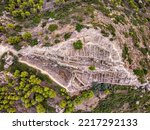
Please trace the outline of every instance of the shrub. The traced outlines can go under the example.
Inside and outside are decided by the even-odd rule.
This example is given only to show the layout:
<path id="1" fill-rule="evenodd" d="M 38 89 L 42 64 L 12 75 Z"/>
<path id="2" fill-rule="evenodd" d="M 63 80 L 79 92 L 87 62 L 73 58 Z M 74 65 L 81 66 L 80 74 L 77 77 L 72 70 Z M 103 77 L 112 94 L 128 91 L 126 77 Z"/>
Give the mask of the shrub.
<path id="1" fill-rule="evenodd" d="M 138 69 L 134 69 L 133 71 L 135 75 L 142 77 L 146 74 L 145 73 L 143 69 L 137 68 Z"/>
<path id="2" fill-rule="evenodd" d="M 66 33 L 64 36 L 65 41 L 66 40 L 70 38 L 71 37 L 71 33 Z"/>
<path id="3" fill-rule="evenodd" d="M 84 27 L 84 26 L 78 23 L 76 25 L 76 29 L 79 33 Z"/>
<path id="4" fill-rule="evenodd" d="M 93 71 L 97 69 L 96 68 L 95 66 L 89 66 L 89 70 Z"/>
<path id="5" fill-rule="evenodd" d="M 126 24 L 127 23 L 125 19 L 125 16 L 121 14 L 122 15 L 116 15 L 115 18 L 114 23 L 116 24 L 121 23 L 122 24 Z"/>
<path id="6" fill-rule="evenodd" d="M 48 39 L 49 41 L 49 38 L 47 34 L 44 39 L 47 41 Z"/>
<path id="7" fill-rule="evenodd" d="M 19 36 L 15 36 L 13 37 L 9 37 L 7 41 L 8 41 L 8 43 L 12 44 L 16 44 L 20 42 L 21 42 L 21 40 Z"/>
<path id="8" fill-rule="evenodd" d="M 46 11 L 47 12 L 43 12 L 43 14 L 42 14 L 44 19 L 55 18 L 55 13 L 54 12 Z"/>
<path id="9" fill-rule="evenodd" d="M 146 48 L 140 48 L 140 51 L 144 54 L 142 55 L 147 55 L 148 51 L 148 49 Z"/>
<path id="10" fill-rule="evenodd" d="M 35 16 L 34 18 L 33 16 L 32 23 L 31 23 L 34 27 L 34 25 L 38 25 L 41 21 L 41 17 L 39 16 Z"/>
<path id="11" fill-rule="evenodd" d="M 132 38 L 132 42 L 133 41 L 135 46 L 138 47 L 139 47 L 139 45 L 140 39 L 138 37 L 136 32 L 133 28 L 132 26 L 129 30 L 129 34 Z"/>
<path id="12" fill-rule="evenodd" d="M 109 33 L 104 30 L 101 30 L 102 35 L 105 37 L 109 37 Z"/>
<path id="13" fill-rule="evenodd" d="M 15 27 L 15 25 L 11 23 L 9 23 L 8 25 L 7 23 L 7 28 L 12 29 L 16 28 Z"/>
<path id="14" fill-rule="evenodd" d="M 30 40 L 31 40 L 32 36 L 32 34 L 28 32 L 25 32 L 22 36 L 23 39 L 27 41 Z"/>
<path id="15" fill-rule="evenodd" d="M 79 40 L 73 43 L 74 49 L 78 50 L 83 48 L 83 44 L 81 40 Z"/>
<path id="16" fill-rule="evenodd" d="M 128 39 L 129 35 L 127 32 L 123 32 L 124 35 L 126 39 L 127 37 Z"/>
<path id="17" fill-rule="evenodd" d="M 15 26 L 15 31 L 20 32 L 21 32 L 22 28 L 22 26 L 18 25 Z"/>
<path id="18" fill-rule="evenodd" d="M 53 32 L 58 29 L 58 25 L 54 24 L 50 24 L 52 25 L 49 25 L 48 30 L 52 32 Z"/>
<path id="19" fill-rule="evenodd" d="M 135 75 L 137 75 L 140 82 L 143 83 L 145 82 L 144 76 L 147 75 L 148 71 L 148 70 L 144 68 L 145 69 L 136 68 L 138 69 L 134 69 L 133 71 Z"/>
<path id="20" fill-rule="evenodd" d="M 38 44 L 38 40 L 37 39 L 33 39 L 30 41 L 30 45 L 33 46 Z"/>
<path id="21" fill-rule="evenodd" d="M 61 42 L 60 41 L 59 39 L 55 39 L 55 41 L 54 41 L 56 44 Z"/>
<path id="22" fill-rule="evenodd" d="M 0 26 L 0 32 L 5 32 L 5 30 L 4 26 Z"/>
<path id="23" fill-rule="evenodd" d="M 46 47 L 51 46 L 51 43 L 50 42 L 46 42 L 45 41 L 44 46 L 48 46 Z"/>
<path id="24" fill-rule="evenodd" d="M 113 36 L 115 37 L 116 36 L 115 32 L 116 32 L 115 28 L 112 26 L 114 25 L 108 24 L 106 28 L 108 31 L 109 29 L 109 31 L 112 35 Z"/>
<path id="25" fill-rule="evenodd" d="M 122 56 L 125 60 L 128 56 L 129 55 L 129 51 L 127 50 L 129 50 L 127 46 L 127 44 L 125 44 L 123 49 Z"/>

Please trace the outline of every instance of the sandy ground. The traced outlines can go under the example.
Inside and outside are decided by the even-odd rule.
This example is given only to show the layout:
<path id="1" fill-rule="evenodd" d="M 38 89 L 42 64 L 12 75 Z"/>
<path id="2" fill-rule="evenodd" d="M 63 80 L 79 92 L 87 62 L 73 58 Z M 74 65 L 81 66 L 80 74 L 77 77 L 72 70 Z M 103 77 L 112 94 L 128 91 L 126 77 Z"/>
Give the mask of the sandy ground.
<path id="1" fill-rule="evenodd" d="M 11 52 L 15 55 L 17 55 L 19 53 L 10 46 L 8 46 L 0 45 L 0 57 L 6 52 L 10 51 Z"/>
<path id="2" fill-rule="evenodd" d="M 8 51 L 8 48 L 4 46 L 0 45 L 0 57 L 6 52 Z"/>

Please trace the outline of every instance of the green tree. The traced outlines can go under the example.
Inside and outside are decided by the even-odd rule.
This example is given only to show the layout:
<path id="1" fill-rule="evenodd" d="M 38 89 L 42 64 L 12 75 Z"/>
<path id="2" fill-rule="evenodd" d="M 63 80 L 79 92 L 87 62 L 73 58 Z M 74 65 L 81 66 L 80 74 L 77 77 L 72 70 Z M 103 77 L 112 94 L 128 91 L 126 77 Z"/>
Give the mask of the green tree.
<path id="1" fill-rule="evenodd" d="M 36 105 L 37 103 L 33 98 L 31 101 L 32 106 Z"/>
<path id="2" fill-rule="evenodd" d="M 38 94 L 36 94 L 35 101 L 39 102 L 38 103 L 43 101 L 44 99 L 44 97 L 42 95 Z"/>
<path id="3" fill-rule="evenodd" d="M 12 75 L 16 78 L 19 78 L 20 76 L 20 71 L 19 70 L 15 70 L 14 74 Z"/>
<path id="4" fill-rule="evenodd" d="M 67 104 L 66 100 L 62 100 L 59 105 L 61 108 L 65 108 Z"/>
<path id="5" fill-rule="evenodd" d="M 25 14 L 26 17 L 29 17 L 31 15 L 29 11 L 26 11 Z"/>
<path id="6" fill-rule="evenodd" d="M 28 72 L 24 71 L 20 73 L 22 74 L 20 76 L 23 78 L 25 78 L 29 75 Z"/>
<path id="7" fill-rule="evenodd" d="M 34 85 L 38 84 L 37 85 L 41 83 L 41 80 L 34 75 L 31 75 L 29 79 L 29 82 L 32 84 L 36 84 Z"/>
<path id="8" fill-rule="evenodd" d="M 83 44 L 81 40 L 79 40 L 73 43 L 74 49 L 79 50 L 83 48 Z"/>
<path id="9" fill-rule="evenodd" d="M 49 94 L 50 99 L 51 98 L 55 98 L 56 96 L 56 92 L 54 90 L 50 89 L 48 94 Z"/>
<path id="10" fill-rule="evenodd" d="M 40 113 L 45 113 L 46 111 L 42 104 L 38 104 L 36 107 L 37 112 Z"/>
<path id="11" fill-rule="evenodd" d="M 74 103 L 76 105 L 78 105 L 82 103 L 83 101 L 81 97 L 82 96 L 79 96 L 75 98 Z"/>
<path id="12" fill-rule="evenodd" d="M 16 108 L 10 108 L 6 110 L 8 111 L 6 112 L 11 113 L 15 113 L 16 112 Z"/>

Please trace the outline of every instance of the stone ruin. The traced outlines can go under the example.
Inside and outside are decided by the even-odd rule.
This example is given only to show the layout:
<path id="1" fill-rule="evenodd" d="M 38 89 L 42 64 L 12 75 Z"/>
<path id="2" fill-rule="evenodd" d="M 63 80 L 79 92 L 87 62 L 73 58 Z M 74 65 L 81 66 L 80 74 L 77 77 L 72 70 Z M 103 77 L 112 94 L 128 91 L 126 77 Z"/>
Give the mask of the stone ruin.
<path id="1" fill-rule="evenodd" d="M 42 48 L 37 46 L 33 47 L 29 47 L 22 49 L 19 53 L 21 58 L 20 61 L 25 62 L 31 65 L 36 67 L 45 72 L 55 81 L 60 85 L 68 90 L 68 92 L 72 93 L 87 89 L 91 87 L 93 82 L 106 83 L 120 85 L 133 85 L 137 86 L 139 83 L 136 76 L 132 74 L 129 70 L 125 68 L 121 57 L 122 53 L 121 49 L 117 46 L 117 41 L 110 41 L 109 38 L 103 37 L 99 30 L 91 29 L 84 29 L 79 33 L 75 31 L 70 39 L 64 42 L 58 44 L 51 47 L 42 47 Z M 75 50 L 72 44 L 78 40 L 81 40 L 83 43 L 83 48 L 80 50 Z M 89 66 L 95 66 L 96 70 L 93 71 L 89 70 Z"/>

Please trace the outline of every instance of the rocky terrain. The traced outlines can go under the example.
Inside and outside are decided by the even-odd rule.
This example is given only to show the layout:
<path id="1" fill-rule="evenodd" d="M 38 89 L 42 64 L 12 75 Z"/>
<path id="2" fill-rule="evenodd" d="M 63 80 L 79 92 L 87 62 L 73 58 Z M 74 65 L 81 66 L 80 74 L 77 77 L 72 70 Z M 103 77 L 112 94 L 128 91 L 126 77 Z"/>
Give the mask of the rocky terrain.
<path id="1" fill-rule="evenodd" d="M 124 64 L 121 57 L 121 50 L 117 46 L 117 41 L 110 42 L 109 39 L 102 36 L 99 30 L 91 29 L 83 29 L 80 33 L 76 32 L 73 33 L 71 38 L 68 40 L 52 47 L 32 47 L 34 48 L 29 47 L 21 50 L 19 52 L 21 60 L 31 64 L 49 73 L 49 75 L 57 81 L 61 86 L 66 88 L 69 92 L 73 93 L 90 88 L 92 86 L 92 82 L 106 83 L 113 84 L 123 85 L 140 86 L 140 84 L 137 78 L 134 74 L 124 67 Z M 78 40 L 82 40 L 83 44 L 83 48 L 80 50 L 74 50 L 73 43 Z M 95 66 L 95 70 L 90 70 L 89 67 L 91 66 Z"/>
<path id="2" fill-rule="evenodd" d="M 27 100 L 27 93 L 24 89 L 23 92 L 25 99 L 15 102 L 16 104 L 20 104 L 18 112 L 33 112 L 37 111 L 45 112 L 43 106 L 44 98 L 46 98 L 47 103 L 55 108 L 55 112 L 92 111 L 92 110 L 96 111 L 103 110 L 95 108 L 101 100 L 105 100 L 107 97 L 111 99 L 112 93 L 119 94 L 116 91 L 112 90 L 113 87 L 122 86 L 128 89 L 128 94 L 137 92 L 137 90 L 130 90 L 130 88 L 141 89 L 146 91 L 150 90 L 150 40 L 150 5 L 149 1 L 142 0 L 138 2 L 134 1 L 112 1 L 108 0 L 104 1 L 75 0 L 75 1 L 69 0 L 64 2 L 51 0 L 52 1 L 45 1 L 47 0 L 31 3 L 27 9 L 15 5 L 16 10 L 10 8 L 13 3 L 3 0 L 1 4 L 6 6 L 6 11 L 3 10 L 0 17 L 0 71 L 0 83 L 3 88 L 3 85 L 16 87 L 18 84 L 26 86 L 30 94 L 29 95 L 32 101 Z M 54 96 L 49 95 L 45 96 L 43 90 L 35 92 L 39 94 L 34 94 L 33 88 L 38 85 L 44 89 L 47 84 L 49 79 L 53 81 L 52 86 L 58 85 L 63 90 Z M 4 104 L 4 108 L 0 108 L 0 110 L 4 111 L 7 104 L 2 97 L 4 93 L 1 93 L 6 89 L 0 89 L 2 100 L 0 103 Z M 30 81 L 34 76 L 35 75 L 42 81 L 38 83 L 34 82 L 29 85 Z M 41 74 L 48 76 L 48 79 L 43 80 L 38 77 L 39 70 Z M 18 76 L 17 80 L 15 76 L 17 69 L 21 69 L 22 77 Z M 25 102 L 26 109 L 22 109 L 22 102 Z M 34 101 L 34 99 L 38 95 L 40 100 Z M 30 67 L 36 70 L 30 73 Z M 36 10 L 32 8 L 38 5 Z M 8 82 L 13 80 L 13 84 Z M 21 97 L 21 93 L 17 95 Z M 104 95 L 104 99 L 100 96 Z M 18 91 L 16 88 L 15 94 Z M 93 108 L 93 103 L 96 104 Z M 54 86 L 56 92 L 58 91 Z M 14 110 L 10 109 L 10 112 Z M 27 78 L 26 80 L 22 78 Z"/>

